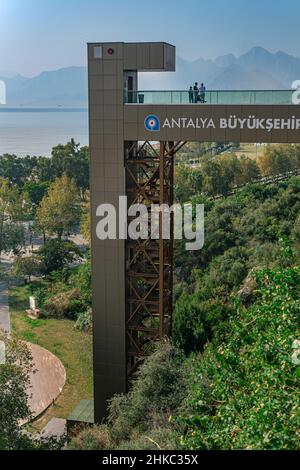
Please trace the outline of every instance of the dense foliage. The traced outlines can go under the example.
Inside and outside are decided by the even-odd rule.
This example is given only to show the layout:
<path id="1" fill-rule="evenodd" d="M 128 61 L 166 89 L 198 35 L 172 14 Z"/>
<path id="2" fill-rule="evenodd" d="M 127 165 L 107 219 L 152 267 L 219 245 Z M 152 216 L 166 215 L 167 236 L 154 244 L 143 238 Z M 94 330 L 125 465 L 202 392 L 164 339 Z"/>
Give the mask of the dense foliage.
<path id="1" fill-rule="evenodd" d="M 251 185 L 234 195 L 218 201 L 207 201 L 206 212 L 205 246 L 201 252 L 186 252 L 180 242 L 176 247 L 175 257 L 176 267 L 175 306 L 173 332 L 174 346 L 164 342 L 141 368 L 128 396 L 117 396 L 112 401 L 107 425 L 84 431 L 73 440 L 71 448 L 114 449 L 299 449 L 299 399 L 300 361 L 299 355 L 300 243 L 299 230 L 300 178 L 294 177 L 287 182 L 269 186 Z M 203 197 L 197 196 L 198 201 L 206 201 Z M 182 356 L 181 349 L 187 354 Z"/>
<path id="2" fill-rule="evenodd" d="M 163 342 L 154 354 L 147 359 L 141 368 L 128 396 L 116 396 L 111 403 L 108 425 L 88 430 L 77 436 L 71 444 L 71 448 L 84 449 L 205 449 L 300 449 L 299 428 L 300 422 L 299 401 L 300 355 L 299 326 L 300 266 L 290 268 L 265 269 L 256 273 L 256 302 L 246 309 L 238 300 L 228 320 L 223 338 L 209 343 L 202 354 L 194 354 L 186 359 L 170 344 Z"/>
<path id="3" fill-rule="evenodd" d="M 258 157 L 243 155 L 238 155 L 233 153 L 224 152 L 224 147 L 220 143 L 216 153 L 211 154 L 205 149 L 197 153 L 202 156 L 196 160 L 192 160 L 193 166 L 187 165 L 186 160 L 182 160 L 182 154 L 177 157 L 179 161 L 175 169 L 175 181 L 174 192 L 176 200 L 182 203 L 187 202 L 192 196 L 196 196 L 201 192 L 211 197 L 221 195 L 225 196 L 230 193 L 233 189 L 261 179 L 267 177 L 285 174 L 292 171 L 300 170 L 300 145 L 270 145 L 263 148 L 263 152 Z M 194 150 L 193 148 L 194 144 L 188 143 L 183 151 L 183 155 Z M 230 146 L 231 152 L 234 148 Z"/>
<path id="4" fill-rule="evenodd" d="M 192 144 L 179 155 L 176 167 L 175 196 L 179 202 L 205 203 L 205 245 L 202 251 L 188 252 L 180 241 L 176 242 L 173 341 L 162 341 L 139 369 L 128 394 L 115 396 L 110 403 L 108 420 L 104 425 L 84 430 L 72 440 L 70 449 L 299 449 L 299 416 L 300 342 L 299 334 L 300 236 L 300 178 L 295 176 L 284 182 L 266 185 L 252 183 L 260 178 L 290 172 L 300 168 L 300 145 L 266 146 L 256 159 L 225 152 L 239 149 L 237 145 L 216 143 L 211 151 L 205 144 Z M 91 268 L 88 248 L 81 249 L 70 240 L 70 234 L 78 234 L 78 228 L 89 243 L 88 150 L 72 142 L 54 147 L 51 158 L 3 156 L 0 160 L 0 250 L 19 253 L 12 274 L 27 281 L 45 320 L 67 318 L 74 321 L 74 328 L 90 333 L 92 329 L 91 300 Z M 28 411 L 23 397 L 27 376 L 20 376 L 20 388 L 15 381 L 20 371 L 11 360 L 4 368 L 0 365 L 3 407 L 8 406 L 6 366 L 14 388 L 11 392 L 20 411 L 16 419 L 26 418 Z M 31 447 L 30 440 L 21 442 L 16 422 L 9 423 L 8 414 L 3 410 L 0 418 L 8 430 L 0 439 L 0 448 Z M 24 230 L 27 223 L 33 232 L 44 235 L 43 245 L 32 253 L 20 253 L 25 244 Z M 183 161 L 192 152 L 193 166 L 184 165 Z M 11 445 L 7 433 L 13 436 Z"/>
<path id="5" fill-rule="evenodd" d="M 61 239 L 63 235 L 74 231 L 79 223 L 81 215 L 81 209 L 78 191 L 74 180 L 70 179 L 64 174 L 53 182 L 50 186 L 47 193 L 43 198 L 37 210 L 37 225 L 42 229 L 43 233 L 53 236 L 55 235 L 59 239 Z"/>
<path id="6" fill-rule="evenodd" d="M 24 228 L 22 223 L 26 220 L 28 214 L 26 201 L 26 197 L 23 197 L 20 190 L 14 185 L 10 185 L 6 179 L 0 179 L 0 255 L 3 251 L 7 252 L 11 250 L 16 253 L 20 250 L 24 243 Z"/>
<path id="7" fill-rule="evenodd" d="M 187 370 L 182 366 L 185 360 L 183 354 L 167 341 L 163 341 L 152 355 L 147 358 L 137 374 L 130 392 L 126 395 L 117 395 L 110 402 L 110 412 L 107 425 L 86 430 L 74 438 L 70 445 L 70 449 L 116 449 L 120 450 L 137 449 L 157 449 L 163 438 L 164 448 L 173 449 L 179 446 L 179 434 L 173 430 L 174 426 L 169 426 L 170 416 L 176 409 L 185 396 L 187 384 L 186 376 Z"/>
<path id="8" fill-rule="evenodd" d="M 26 344 L 14 337 L 10 337 L 0 332 L 0 425 L 1 429 L 0 438 L 0 450 L 60 449 L 63 444 L 63 440 L 57 439 L 47 439 L 37 435 L 34 439 L 20 427 L 20 422 L 27 422 L 31 417 L 31 412 L 28 406 L 28 393 L 30 393 L 30 373 L 34 373 L 34 367 L 31 354 Z"/>
<path id="9" fill-rule="evenodd" d="M 19 342 L 15 339 L 10 339 L 1 333 L 0 338 L 4 359 L 0 366 L 0 424 L 1 428 L 0 439 L 0 449 L 13 449 L 22 448 L 25 440 L 17 423 L 21 420 L 28 420 L 31 415 L 27 402 L 27 395 L 26 390 L 29 384 L 29 374 L 32 369 L 32 359 L 28 349 L 25 344 Z"/>
<path id="10" fill-rule="evenodd" d="M 208 345 L 203 356 L 193 358 L 189 393 L 184 403 L 185 411 L 179 420 L 187 426 L 187 432 L 184 437 L 184 447 L 195 449 L 299 449 L 299 430 L 300 420 L 299 397 L 300 361 L 292 360 L 294 343 L 299 337 L 299 329 L 300 267 L 291 268 L 264 270 L 256 274 L 258 286 L 256 303 L 247 310 L 238 304 L 226 327 L 226 334 L 222 342 Z"/>
<path id="11" fill-rule="evenodd" d="M 300 178 L 294 176 L 289 182 L 268 186 L 249 186 L 239 193 L 228 198 L 205 205 L 205 244 L 203 250 L 196 252 L 185 252 L 184 244 L 178 243 L 175 250 L 175 272 L 177 277 L 173 337 L 177 345 L 186 351 L 201 350 L 208 340 L 223 333 L 223 328 L 233 308 L 232 295 L 238 291 L 249 273 L 261 267 L 276 267 L 300 260 L 299 216 L 300 206 Z"/>
<path id="12" fill-rule="evenodd" d="M 55 271 L 59 271 L 65 268 L 68 264 L 73 262 L 80 257 L 80 251 L 74 243 L 70 241 L 66 241 L 58 239 L 51 239 L 41 246 L 38 252 L 42 263 L 42 269 L 45 274 L 49 274 Z"/>
<path id="13" fill-rule="evenodd" d="M 80 317 L 77 328 L 82 330 L 91 331 L 91 270 L 90 261 L 87 261 L 73 268 L 67 268 L 53 272 L 41 281 L 32 283 L 31 288 L 32 293 L 36 298 L 37 304 L 42 311 L 44 317 L 65 318 L 76 320 Z"/>
<path id="14" fill-rule="evenodd" d="M 51 157 L 34 157 L 28 156 L 24 158 L 13 155 L 6 154 L 1 156 L 0 161 L 0 178 L 6 179 L 10 184 L 14 184 L 20 188 L 24 188 L 29 194 L 34 203 L 38 204 L 41 200 L 49 183 L 53 182 L 64 174 L 70 179 L 73 179 L 80 191 L 81 197 L 84 199 L 89 186 L 89 151 L 88 147 L 81 147 L 72 139 L 65 145 L 59 145 L 53 148 Z"/>

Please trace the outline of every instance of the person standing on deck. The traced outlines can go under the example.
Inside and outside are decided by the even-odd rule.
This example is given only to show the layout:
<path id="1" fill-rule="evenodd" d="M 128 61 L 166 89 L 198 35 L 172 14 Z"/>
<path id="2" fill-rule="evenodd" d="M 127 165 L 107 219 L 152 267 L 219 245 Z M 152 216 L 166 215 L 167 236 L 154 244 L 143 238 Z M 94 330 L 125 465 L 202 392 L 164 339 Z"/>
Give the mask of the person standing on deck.
<path id="1" fill-rule="evenodd" d="M 190 104 L 194 103 L 194 93 L 193 88 L 194 87 L 190 86 L 188 94 L 189 94 L 189 102 Z"/>
<path id="2" fill-rule="evenodd" d="M 194 103 L 198 103 L 199 99 L 199 93 L 198 82 L 195 82 L 195 84 L 193 88 L 194 94 Z"/>
<path id="3" fill-rule="evenodd" d="M 200 95 L 200 101 L 201 103 L 205 103 L 206 102 L 205 99 L 206 88 L 202 82 L 201 85 L 199 89 Z"/>

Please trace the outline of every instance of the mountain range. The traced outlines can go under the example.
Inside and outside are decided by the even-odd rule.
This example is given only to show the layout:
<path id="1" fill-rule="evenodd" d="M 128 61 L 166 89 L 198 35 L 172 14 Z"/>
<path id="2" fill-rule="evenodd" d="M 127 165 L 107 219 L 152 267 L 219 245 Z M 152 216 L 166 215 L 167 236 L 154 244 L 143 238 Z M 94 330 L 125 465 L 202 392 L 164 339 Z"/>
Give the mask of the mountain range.
<path id="1" fill-rule="evenodd" d="M 283 52 L 272 53 L 261 47 L 254 47 L 244 54 L 238 57 L 232 54 L 221 56 L 213 60 L 207 60 L 200 58 L 195 61 L 188 61 L 177 57 L 176 73 L 144 73 L 140 75 L 139 90 L 146 89 L 152 90 L 165 89 L 186 89 L 196 81 L 205 83 L 207 89 L 290 89 L 294 80 L 300 79 L 300 59 Z M 46 71 L 32 78 L 27 78 L 20 75 L 10 78 L 0 77 L 6 82 L 7 92 L 7 106 L 12 107 L 17 106 L 54 107 L 58 106 L 69 107 L 87 107 L 87 72 L 86 67 L 73 66 L 53 71 Z"/>

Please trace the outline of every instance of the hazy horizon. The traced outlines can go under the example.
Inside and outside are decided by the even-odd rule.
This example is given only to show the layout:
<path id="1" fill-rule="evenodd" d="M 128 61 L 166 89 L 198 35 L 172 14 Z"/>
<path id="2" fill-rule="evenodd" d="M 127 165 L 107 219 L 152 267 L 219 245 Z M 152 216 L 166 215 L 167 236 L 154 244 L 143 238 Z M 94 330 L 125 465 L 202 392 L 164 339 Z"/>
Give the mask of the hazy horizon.
<path id="1" fill-rule="evenodd" d="M 151 4 L 142 1 L 132 0 L 127 6 L 120 0 L 113 0 L 106 2 L 99 0 L 44 0 L 40 2 L 33 0 L 0 0 L 0 55 L 1 59 L 0 74 L 7 77 L 20 74 L 26 77 L 36 76 L 43 71 L 54 70 L 70 66 L 86 66 L 86 43 L 94 41 L 165 41 L 176 45 L 178 56 L 191 61 L 200 58 L 211 60 L 229 53 L 239 56 L 258 45 L 273 53 L 281 50 L 295 57 L 300 57 L 300 45 L 298 39 L 298 20 L 300 12 L 300 3 L 296 0 L 253 0 L 249 2 L 218 0 L 203 0 L 199 3 L 195 0 L 187 0 L 183 2 L 176 0 L 170 1 L 152 0 Z"/>
<path id="2" fill-rule="evenodd" d="M 242 54 L 234 54 L 229 51 L 227 53 L 214 57 L 207 59 L 201 56 L 195 59 L 188 59 L 177 54 L 175 59 L 183 60 L 187 62 L 194 63 L 198 61 L 198 60 L 202 60 L 214 62 L 221 58 L 226 56 L 233 55 L 238 58 L 246 54 L 250 51 L 254 49 L 263 49 L 272 54 L 283 53 L 292 57 L 300 60 L 300 56 L 295 56 L 287 51 L 281 50 L 275 51 L 273 52 L 259 45 L 258 45 L 244 51 Z M 3 78 L 13 78 L 17 76 L 21 76 L 24 78 L 33 78 L 40 75 L 41 73 L 48 72 L 53 72 L 58 71 L 64 69 L 75 67 L 87 67 L 87 63 L 81 65 L 69 64 L 56 68 L 52 69 L 42 70 L 34 75 L 26 75 L 19 72 L 12 74 L 8 74 L 2 73 L 0 68 L 0 76 Z"/>

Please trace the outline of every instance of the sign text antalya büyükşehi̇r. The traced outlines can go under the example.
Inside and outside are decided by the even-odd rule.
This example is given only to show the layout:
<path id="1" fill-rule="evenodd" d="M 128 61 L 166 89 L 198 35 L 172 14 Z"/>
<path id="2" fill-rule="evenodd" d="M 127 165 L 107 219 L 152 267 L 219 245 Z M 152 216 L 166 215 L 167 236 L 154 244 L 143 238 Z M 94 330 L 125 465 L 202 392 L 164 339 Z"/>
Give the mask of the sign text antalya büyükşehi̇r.
<path id="1" fill-rule="evenodd" d="M 300 130 L 300 119 L 293 116 L 289 118 L 258 118 L 253 115 L 246 118 L 239 118 L 233 115 L 228 118 L 219 118 L 219 129 L 232 129 L 265 130 L 269 132 L 273 130 Z M 194 118 L 182 117 L 180 118 L 166 118 L 163 123 L 162 128 L 168 128 L 172 129 L 176 128 L 183 129 L 193 128 L 198 129 L 202 129 L 217 128 L 214 118 Z"/>

